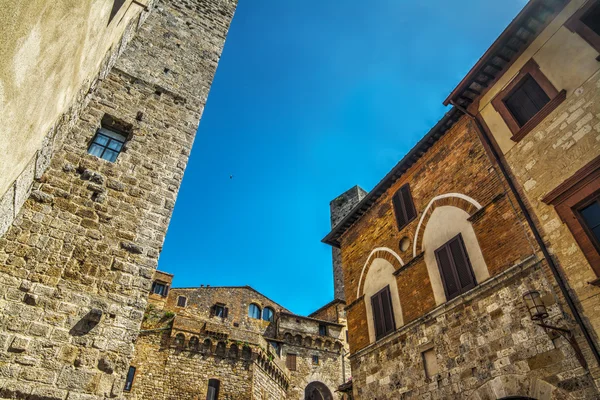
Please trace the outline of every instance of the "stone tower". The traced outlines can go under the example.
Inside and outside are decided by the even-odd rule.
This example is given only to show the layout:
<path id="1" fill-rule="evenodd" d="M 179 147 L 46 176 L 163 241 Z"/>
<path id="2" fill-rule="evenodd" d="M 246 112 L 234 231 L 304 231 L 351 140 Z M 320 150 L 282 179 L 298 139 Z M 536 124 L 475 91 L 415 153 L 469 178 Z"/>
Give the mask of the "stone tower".
<path id="1" fill-rule="evenodd" d="M 368 193 L 358 186 L 354 186 L 330 202 L 330 212 L 331 228 L 333 229 Z M 332 247 L 333 272 L 334 278 L 334 298 L 337 299 L 345 300 L 344 288 L 344 284 L 341 255 L 340 249 Z"/>
<path id="2" fill-rule="evenodd" d="M 50 140 L 53 145 L 45 151 L 48 163 L 33 166 L 36 178 L 30 195 L 0 241 L 0 398 L 97 399 L 120 397 L 156 266 L 195 135 L 236 6 L 236 0 L 159 0 L 149 2 L 147 17 L 142 26 L 142 17 L 126 35 L 138 30 L 126 49 L 114 52 L 95 86 L 80 105 L 76 117 L 66 116 Z M 125 141 L 114 163 L 90 154 L 100 128 L 120 132 Z"/>

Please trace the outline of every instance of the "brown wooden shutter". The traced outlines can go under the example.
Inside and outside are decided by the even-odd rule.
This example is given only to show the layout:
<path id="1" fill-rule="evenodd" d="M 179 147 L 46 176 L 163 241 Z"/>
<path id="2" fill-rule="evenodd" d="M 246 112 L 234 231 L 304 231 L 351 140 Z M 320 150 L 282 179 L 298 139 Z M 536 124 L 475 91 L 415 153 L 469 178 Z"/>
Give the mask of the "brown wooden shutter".
<path id="1" fill-rule="evenodd" d="M 436 258 L 440 272 L 446 295 L 447 301 L 473 288 L 476 284 L 472 268 L 470 264 L 463 240 L 460 234 L 448 242 L 435 251 Z"/>
<path id="2" fill-rule="evenodd" d="M 394 207 L 394 211 L 397 221 L 398 229 L 402 229 L 404 227 L 416 217 L 416 210 L 412 198 L 410 190 L 409 184 L 405 184 L 393 195 L 392 202 Z"/>
<path id="3" fill-rule="evenodd" d="M 389 286 L 387 286 L 371 298 L 376 339 L 380 339 L 382 337 L 395 330 L 395 324 Z"/>
<path id="4" fill-rule="evenodd" d="M 296 354 L 287 354 L 286 357 L 286 367 L 291 371 L 296 371 Z"/>
<path id="5" fill-rule="evenodd" d="M 447 245 L 443 245 L 440 249 L 436 250 L 436 257 L 441 276 L 445 291 L 447 300 L 449 300 L 457 296 L 460 292 L 460 290 L 452 263 L 449 249 Z"/>
<path id="6" fill-rule="evenodd" d="M 163 297 L 167 297 L 169 289 L 169 286 L 165 285 L 164 288 Z"/>
<path id="7" fill-rule="evenodd" d="M 468 290 L 475 286 L 475 281 L 472 270 L 461 235 L 460 235 L 448 243 L 453 259 L 454 264 L 462 293 Z"/>
<path id="8" fill-rule="evenodd" d="M 228 308 L 226 307 L 224 307 L 223 316 L 223 318 L 226 318 L 228 315 Z"/>

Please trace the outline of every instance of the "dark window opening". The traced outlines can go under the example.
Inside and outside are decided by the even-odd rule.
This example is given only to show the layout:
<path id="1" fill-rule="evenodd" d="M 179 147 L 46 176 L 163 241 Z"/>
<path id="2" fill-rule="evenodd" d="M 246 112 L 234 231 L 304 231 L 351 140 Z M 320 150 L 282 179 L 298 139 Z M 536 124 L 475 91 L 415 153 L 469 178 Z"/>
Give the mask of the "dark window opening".
<path id="1" fill-rule="evenodd" d="M 127 374 L 126 381 L 124 389 L 124 391 L 128 391 L 127 392 L 131 391 L 132 385 L 134 380 L 136 369 L 135 367 L 131 366 L 130 366 Z"/>
<path id="2" fill-rule="evenodd" d="M 110 24 L 125 2 L 125 0 L 113 0 L 113 4 L 109 18 L 108 24 Z"/>
<path id="3" fill-rule="evenodd" d="M 251 318 L 256 319 L 260 319 L 261 317 L 261 310 L 259 306 L 253 303 L 249 305 L 248 312 L 248 316 Z"/>
<path id="4" fill-rule="evenodd" d="M 541 110 L 550 100 L 549 96 L 544 91 L 542 88 L 531 75 L 527 75 L 518 86 L 510 95 L 506 97 L 504 101 L 507 107 L 519 125 L 523 126 Z"/>
<path id="5" fill-rule="evenodd" d="M 312 358 L 312 364 L 315 365 L 319 365 L 319 356 L 317 355 L 313 355 Z"/>
<path id="6" fill-rule="evenodd" d="M 286 367 L 291 371 L 296 371 L 296 359 L 297 355 L 295 354 L 289 354 L 289 352 L 286 356 Z"/>
<path id="7" fill-rule="evenodd" d="M 373 314 L 373 320 L 375 329 L 376 341 L 396 330 L 389 285 L 371 297 L 371 302 Z"/>
<path id="8" fill-rule="evenodd" d="M 579 219 L 580 219 L 586 233 L 598 251 L 600 251 L 600 195 L 587 202 L 577 210 Z"/>
<path id="9" fill-rule="evenodd" d="M 206 400 L 217 400 L 219 395 L 220 381 L 216 379 L 209 379 L 208 386 L 207 395 Z"/>
<path id="10" fill-rule="evenodd" d="M 322 336 L 326 336 L 327 334 L 327 326 L 323 324 L 319 324 L 319 335 Z"/>
<path id="11" fill-rule="evenodd" d="M 177 305 L 179 307 L 186 307 L 187 302 L 187 298 L 184 296 L 178 296 Z"/>
<path id="12" fill-rule="evenodd" d="M 405 227 L 409 223 L 416 217 L 416 211 L 411 194 L 409 184 L 405 184 L 393 195 L 392 201 L 397 222 L 398 228 L 399 230 Z"/>
<path id="13" fill-rule="evenodd" d="M 269 307 L 265 307 L 263 311 L 262 318 L 263 320 L 272 322 L 274 318 L 274 310 Z"/>
<path id="14" fill-rule="evenodd" d="M 467 291 L 475 287 L 476 283 L 474 275 L 462 237 L 460 234 L 448 242 L 435 251 L 437 261 L 445 291 L 447 300 L 450 300 Z"/>
<path id="15" fill-rule="evenodd" d="M 100 128 L 95 135 L 88 149 L 88 153 L 95 156 L 111 162 L 115 162 L 122 149 L 123 145 L 127 139 L 123 134 L 104 128 Z"/>
<path id="16" fill-rule="evenodd" d="M 586 13 L 582 16 L 581 21 L 584 24 L 594 32 L 595 34 L 600 36 L 600 2 L 595 2 Z"/>
<path id="17" fill-rule="evenodd" d="M 222 304 L 215 304 L 212 308 L 212 316 L 218 317 L 225 318 L 228 316 L 228 308 L 226 307 Z"/>
<path id="18" fill-rule="evenodd" d="M 168 293 L 168 287 L 166 284 L 155 281 L 152 285 L 151 293 L 160 295 L 161 296 L 166 297 Z"/>
<path id="19" fill-rule="evenodd" d="M 269 343 L 273 348 L 278 356 L 281 356 L 281 345 L 279 342 L 269 341 Z"/>

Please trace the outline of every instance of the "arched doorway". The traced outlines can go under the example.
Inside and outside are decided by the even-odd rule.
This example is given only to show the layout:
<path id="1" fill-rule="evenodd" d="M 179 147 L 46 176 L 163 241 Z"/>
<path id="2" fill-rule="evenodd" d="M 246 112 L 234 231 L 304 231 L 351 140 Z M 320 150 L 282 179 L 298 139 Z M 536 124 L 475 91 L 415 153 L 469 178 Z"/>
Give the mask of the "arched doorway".
<path id="1" fill-rule="evenodd" d="M 305 388 L 305 400 L 333 400 L 333 396 L 327 386 L 321 382 L 312 382 Z"/>

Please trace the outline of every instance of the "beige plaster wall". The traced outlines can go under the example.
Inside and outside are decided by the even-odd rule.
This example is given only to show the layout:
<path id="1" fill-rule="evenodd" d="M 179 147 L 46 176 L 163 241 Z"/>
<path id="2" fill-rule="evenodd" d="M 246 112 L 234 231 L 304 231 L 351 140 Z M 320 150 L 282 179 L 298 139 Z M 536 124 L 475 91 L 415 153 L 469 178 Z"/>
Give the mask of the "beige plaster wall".
<path id="1" fill-rule="evenodd" d="M 435 250 L 437 249 L 459 234 L 461 234 L 478 284 L 488 279 L 490 275 L 472 225 L 468 220 L 469 214 L 465 211 L 459 208 L 451 206 L 442 206 L 436 208 L 429 219 L 423 235 L 423 245 L 424 257 L 432 287 L 436 304 L 439 305 L 446 302 L 446 297 L 435 255 Z"/>
<path id="2" fill-rule="evenodd" d="M 403 326 L 402 310 L 399 298 L 397 282 L 393 274 L 395 270 L 392 264 L 387 260 L 380 258 L 376 258 L 371 264 L 367 273 L 364 286 L 364 297 L 370 342 L 373 343 L 376 341 L 376 337 L 372 310 L 371 297 L 384 288 L 389 285 L 396 328 Z"/>
<path id="3" fill-rule="evenodd" d="M 486 123 L 492 132 L 503 153 L 509 152 L 516 144 L 511 138 L 512 134 L 508 127 L 500 115 L 494 108 L 491 103 L 496 95 L 512 82 L 526 62 L 533 58 L 538 64 L 541 70 L 555 87 L 558 91 L 566 90 L 569 97 L 574 91 L 592 77 L 595 72 L 599 70 L 600 65 L 596 59 L 598 53 L 577 34 L 570 31 L 562 25 L 584 4 L 587 0 L 572 0 L 533 42 L 489 91 L 482 98 L 479 105 L 479 110 Z"/>
<path id="4" fill-rule="evenodd" d="M 113 6 L 113 0 L 30 0 L 24 1 L 0 0 L 0 118 L 2 130 L 0 134 L 0 197 L 23 171 L 41 145 L 44 137 L 60 117 L 70 106 L 81 89 L 86 90 L 100 69 L 101 63 L 110 48 L 119 41 L 128 22 L 139 15 L 143 8 L 126 0 L 109 25 L 109 16 Z"/>

